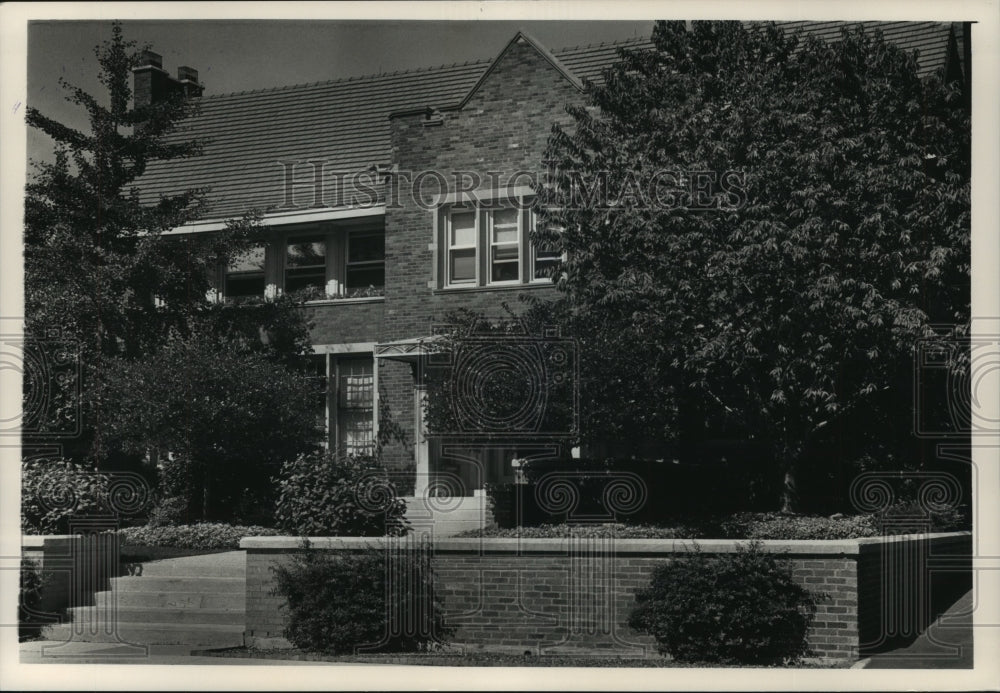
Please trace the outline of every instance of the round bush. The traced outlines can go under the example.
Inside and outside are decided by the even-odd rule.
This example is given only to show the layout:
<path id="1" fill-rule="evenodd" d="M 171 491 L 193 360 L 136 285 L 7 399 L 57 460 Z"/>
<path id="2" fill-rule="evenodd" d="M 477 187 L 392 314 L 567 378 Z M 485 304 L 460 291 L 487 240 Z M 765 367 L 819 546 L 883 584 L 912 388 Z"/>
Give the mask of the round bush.
<path id="1" fill-rule="evenodd" d="M 637 593 L 635 607 L 629 616 L 629 625 L 639 631 L 654 635 L 660 651 L 682 662 L 776 665 L 797 661 L 807 652 L 806 633 L 815 611 L 815 599 L 806 589 L 793 582 L 790 568 L 762 550 L 759 543 L 754 542 L 734 553 L 708 558 L 698 548 L 655 569 L 649 587 Z"/>
<path id="2" fill-rule="evenodd" d="M 406 503 L 398 495 L 385 470 L 375 459 L 369 457 L 337 456 L 327 453 L 300 456 L 283 465 L 278 481 L 279 495 L 275 514 L 280 528 L 301 536 L 380 536 L 405 534 L 409 527 L 405 519 Z"/>
<path id="3" fill-rule="evenodd" d="M 433 593 L 433 581 L 428 558 L 416 552 L 393 553 L 373 548 L 358 553 L 322 552 L 309 549 L 293 558 L 289 564 L 275 567 L 276 592 L 286 598 L 290 618 L 284 635 L 292 644 L 303 650 L 328 654 L 341 654 L 365 651 L 414 651 L 445 638 L 450 633 L 443 625 L 438 601 Z"/>
<path id="4" fill-rule="evenodd" d="M 85 516 L 92 513 L 105 513 L 108 482 L 107 475 L 68 460 L 59 458 L 22 461 L 21 490 L 21 520 L 22 532 L 26 534 L 67 534 L 70 530 L 69 523 L 71 518 Z"/>

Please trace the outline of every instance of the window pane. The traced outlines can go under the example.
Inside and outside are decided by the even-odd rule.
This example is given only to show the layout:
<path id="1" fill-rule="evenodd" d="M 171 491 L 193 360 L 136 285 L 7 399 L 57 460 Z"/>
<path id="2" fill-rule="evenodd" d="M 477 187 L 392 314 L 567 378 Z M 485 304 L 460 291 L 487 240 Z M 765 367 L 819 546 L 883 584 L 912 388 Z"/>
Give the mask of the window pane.
<path id="1" fill-rule="evenodd" d="M 535 263 L 534 278 L 539 279 L 548 278 L 552 277 L 560 261 L 559 257 L 552 259 L 546 259 L 538 258 Z"/>
<path id="2" fill-rule="evenodd" d="M 264 295 L 265 291 L 265 282 L 264 275 L 262 274 L 233 275 L 227 276 L 225 288 L 225 298 L 232 299 L 246 297 L 259 297 Z"/>
<path id="3" fill-rule="evenodd" d="M 349 293 L 354 290 L 373 288 L 378 289 L 383 289 L 385 281 L 385 273 L 384 266 L 366 266 L 352 267 L 348 266 L 346 276 L 346 287 Z"/>
<path id="4" fill-rule="evenodd" d="M 325 289 L 325 272 L 322 268 L 318 270 L 311 269 L 292 269 L 286 270 L 285 283 L 285 292 L 289 293 L 310 287 L 321 289 Z"/>
<path id="5" fill-rule="evenodd" d="M 496 246 L 492 249 L 493 253 L 493 259 L 495 262 L 500 261 L 511 261 L 516 262 L 519 254 L 519 248 L 516 244 L 509 246 Z"/>
<path id="6" fill-rule="evenodd" d="M 349 238 L 348 262 L 357 262 L 384 261 L 385 253 L 385 238 L 383 233 L 375 234 L 351 234 Z"/>
<path id="7" fill-rule="evenodd" d="M 473 246 L 476 244 L 475 223 L 475 216 L 474 212 L 464 212 L 451 215 L 452 234 L 451 241 L 451 246 Z"/>
<path id="8" fill-rule="evenodd" d="M 265 260 L 265 248 L 262 246 L 255 246 L 240 254 L 232 258 L 228 267 L 228 272 L 259 272 L 263 273 Z"/>
<path id="9" fill-rule="evenodd" d="M 474 248 L 466 250 L 455 250 L 450 252 L 450 278 L 452 282 L 475 281 L 475 270 L 476 252 Z"/>
<path id="10" fill-rule="evenodd" d="M 313 406 L 317 422 L 318 429 L 321 433 L 326 431 L 327 382 L 326 367 L 326 355 L 313 355 L 308 357 L 306 368 L 306 376 L 313 382 Z"/>
<path id="11" fill-rule="evenodd" d="M 374 438 L 374 373 L 372 360 L 352 358 L 338 361 L 338 395 L 337 436 L 341 453 L 360 455 L 372 453 Z"/>
<path id="12" fill-rule="evenodd" d="M 502 209 L 493 212 L 493 242 L 498 243 L 516 243 L 518 240 L 518 210 L 514 209 Z"/>
<path id="13" fill-rule="evenodd" d="M 286 263 L 286 267 L 296 267 L 324 265 L 326 252 L 325 240 L 321 237 L 303 237 L 288 239 Z"/>
<path id="14" fill-rule="evenodd" d="M 492 266 L 491 281 L 497 282 L 502 281 L 517 281 L 519 278 L 519 268 L 518 264 L 515 260 L 514 262 L 494 262 Z"/>

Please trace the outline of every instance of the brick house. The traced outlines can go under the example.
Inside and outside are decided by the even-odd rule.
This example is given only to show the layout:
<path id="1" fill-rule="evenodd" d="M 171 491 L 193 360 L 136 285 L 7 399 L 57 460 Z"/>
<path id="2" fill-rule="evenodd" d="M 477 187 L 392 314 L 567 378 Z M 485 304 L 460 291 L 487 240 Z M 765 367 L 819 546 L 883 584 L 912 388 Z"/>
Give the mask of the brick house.
<path id="1" fill-rule="evenodd" d="M 514 302 L 520 292 L 555 293 L 548 275 L 557 258 L 531 245 L 528 234 L 534 215 L 521 204 L 531 200 L 531 174 L 541 174 L 545 144 L 553 123 L 570 124 L 566 104 L 584 104 L 583 82 L 601 80 L 601 70 L 617 59 L 618 48 L 651 48 L 649 39 L 551 50 L 519 31 L 492 60 L 201 98 L 197 72 L 184 66 L 171 78 L 153 52 L 134 72 L 137 102 L 178 87 L 200 102 L 200 112 L 189 121 L 185 135 L 209 140 L 202 157 L 151 164 L 141 184 L 148 199 L 194 187 L 209 187 L 210 213 L 172 233 L 209 233 L 250 209 L 265 210 L 259 247 L 214 276 L 215 300 L 234 301 L 312 287 L 316 299 L 309 302 L 316 373 L 326 384 L 327 445 L 343 453 L 367 453 L 389 419 L 403 436 L 385 444 L 384 461 L 405 476 L 402 486 L 422 498 L 427 493 L 460 496 L 472 512 L 480 513 L 483 482 L 513 477 L 509 459 L 524 452 L 515 445 L 449 448 L 423 435 L 421 361 L 446 311 L 463 307 L 499 316 L 501 301 Z M 886 37 L 909 49 L 919 48 L 924 72 L 942 67 L 967 79 L 967 25 L 899 22 L 878 25 Z M 792 22 L 786 26 L 835 39 L 841 23 Z M 480 179 L 455 181 L 453 172 L 472 172 Z M 474 189 L 471 199 L 461 199 L 455 188 Z M 434 489 L 445 476 L 453 482 Z"/>

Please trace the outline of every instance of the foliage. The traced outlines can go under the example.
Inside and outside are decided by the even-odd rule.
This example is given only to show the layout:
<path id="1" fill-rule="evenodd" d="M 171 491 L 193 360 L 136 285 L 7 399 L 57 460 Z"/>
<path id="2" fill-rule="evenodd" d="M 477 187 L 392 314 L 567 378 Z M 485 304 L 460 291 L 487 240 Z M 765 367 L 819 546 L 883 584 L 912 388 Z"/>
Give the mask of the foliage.
<path id="1" fill-rule="evenodd" d="M 762 540 L 776 539 L 787 540 L 805 540 L 848 539 L 875 536 L 879 534 L 875 519 L 872 515 L 858 515 L 833 518 L 816 516 L 796 516 L 772 512 L 770 513 L 739 513 L 719 521 L 720 532 L 718 536 L 728 538 Z"/>
<path id="2" fill-rule="evenodd" d="M 464 537 L 530 538 L 560 538 L 564 537 L 587 538 L 685 539 L 704 538 L 704 533 L 698 523 L 686 523 L 679 521 L 675 524 L 663 526 L 657 525 L 614 523 L 547 524 L 530 527 L 498 527 L 468 530 L 457 535 Z"/>
<path id="3" fill-rule="evenodd" d="M 189 499 L 184 496 L 163 496 L 155 505 L 149 514 L 147 525 L 151 527 L 174 526 L 185 524 L 188 519 Z"/>
<path id="4" fill-rule="evenodd" d="M 422 553 L 406 551 L 397 553 L 373 548 L 359 552 L 324 552 L 308 549 L 292 558 L 290 564 L 274 567 L 276 591 L 287 600 L 289 620 L 285 635 L 293 645 L 307 651 L 337 654 L 368 650 L 414 651 L 440 641 L 450 633 L 444 625 L 439 599 L 435 594 L 429 557 Z"/>
<path id="5" fill-rule="evenodd" d="M 314 434 L 305 379 L 285 371 L 299 369 L 309 348 L 308 321 L 299 301 L 284 297 L 237 309 L 210 302 L 211 277 L 219 266 L 247 248 L 260 230 L 258 213 L 250 211 L 240 219 L 229 219 L 220 233 L 172 235 L 164 233 L 203 215 L 208 190 L 190 189 L 153 199 L 141 192 L 143 177 L 151 161 L 166 162 L 198 156 L 204 143 L 187 138 L 184 122 L 197 113 L 197 99 L 185 99 L 178 89 L 147 105 L 132 103 L 132 68 L 141 64 L 141 51 L 123 36 L 121 24 L 113 24 L 110 40 L 95 49 L 100 79 L 107 93 L 92 95 L 64 82 L 68 100 L 86 111 L 90 128 L 78 132 L 29 107 L 26 122 L 55 140 L 55 161 L 38 163 L 26 190 L 25 271 L 26 333 L 40 339 L 56 328 L 65 341 L 76 345 L 82 369 L 80 381 L 63 383 L 57 408 L 83 412 L 83 433 L 64 445 L 68 458 L 96 463 L 101 469 L 136 468 L 148 454 L 169 461 L 160 495 L 187 495 L 191 516 L 264 519 L 250 509 L 272 506 L 265 486 L 280 464 L 306 448 Z"/>
<path id="6" fill-rule="evenodd" d="M 275 536 L 280 533 L 275 529 L 257 526 L 244 526 L 221 523 L 197 523 L 192 525 L 170 526 L 145 526 L 124 528 L 117 531 L 122 546 L 136 546 L 169 547 L 183 549 L 238 549 L 241 538 L 251 536 Z"/>
<path id="7" fill-rule="evenodd" d="M 37 561 L 22 557 L 20 567 L 18 612 L 19 630 L 19 639 L 24 639 L 36 634 L 37 629 L 41 622 L 36 607 L 40 604 L 43 588 L 46 580 Z"/>
<path id="8" fill-rule="evenodd" d="M 569 536 L 662 539 L 699 538 L 767 540 L 839 540 L 927 532 L 966 531 L 970 529 L 968 516 L 960 509 L 943 509 L 931 511 L 903 502 L 878 513 L 827 516 L 793 515 L 777 512 L 742 512 L 726 515 L 665 517 L 655 525 L 632 522 L 559 522 L 520 527 L 509 525 L 466 531 L 462 536 L 540 538 Z"/>
<path id="9" fill-rule="evenodd" d="M 753 491 L 757 473 L 750 459 L 713 460 L 696 466 L 662 459 L 586 458 L 529 459 L 524 466 L 524 484 L 488 483 L 486 489 L 498 523 L 506 527 L 520 523 L 527 526 L 583 519 L 587 521 L 612 520 L 633 524 L 671 524 L 681 517 L 690 522 L 708 515 L 761 509 L 767 499 Z"/>
<path id="10" fill-rule="evenodd" d="M 374 457 L 344 456 L 323 452 L 298 457 L 284 464 L 277 482 L 279 495 L 275 515 L 281 529 L 303 536 L 380 536 L 406 534 L 409 525 L 405 518 L 406 502 L 400 497 L 386 470 Z"/>
<path id="11" fill-rule="evenodd" d="M 26 534 L 69 534 L 71 520 L 93 514 L 101 514 L 107 512 L 108 477 L 92 468 L 61 458 L 51 459 L 25 460 L 21 466 L 21 531 Z"/>
<path id="12" fill-rule="evenodd" d="M 836 435 L 844 447 L 872 445 L 897 412 L 909 413 L 907 379 L 914 340 L 929 337 L 931 323 L 950 322 L 966 330 L 969 313 L 969 117 L 960 88 L 937 74 L 921 80 L 915 60 L 875 32 L 847 30 L 837 42 L 798 38 L 771 26 L 748 26 L 738 22 L 658 22 L 653 33 L 654 50 L 624 52 L 622 62 L 608 70 L 603 85 L 589 88 L 590 107 L 572 108 L 573 128 L 555 128 L 547 154 L 553 170 L 540 194 L 543 219 L 535 239 L 567 253 L 556 279 L 571 312 L 617 360 L 607 377 L 624 361 L 640 362 L 648 378 L 634 378 L 625 363 L 621 381 L 608 382 L 601 403 L 606 415 L 623 419 L 654 411 L 654 422 L 669 428 L 676 412 L 758 441 L 770 446 L 775 473 L 784 476 L 784 508 L 794 508 L 796 475 Z M 611 191 L 588 200 L 580 193 Z"/>
<path id="13" fill-rule="evenodd" d="M 151 161 L 177 160 L 195 156 L 201 151 L 201 142 L 185 139 L 180 124 L 194 112 L 194 103 L 175 93 L 149 106 L 131 106 L 132 69 L 141 63 L 135 43 L 124 39 L 120 24 L 115 23 L 110 39 L 95 49 L 104 94 L 92 95 L 63 81 L 68 100 L 86 111 L 90 128 L 77 131 L 30 107 L 26 111 L 27 124 L 52 138 L 56 148 L 54 162 L 33 162 L 34 172 L 26 188 L 25 227 L 25 334 L 40 340 L 55 329 L 67 340 L 75 343 L 83 370 L 79 381 L 62 383 L 69 399 L 58 406 L 85 412 L 83 436 L 66 442 L 65 453 L 76 460 L 88 456 L 100 463 L 108 450 L 90 448 L 102 439 L 95 421 L 107 420 L 89 396 L 89 387 L 114 367 L 104 361 L 109 356 L 140 357 L 155 349 L 169 330 L 184 330 L 189 319 L 206 305 L 209 271 L 244 246 L 257 221 L 254 215 L 229 222 L 224 233 L 165 238 L 162 233 L 198 216 L 203 207 L 204 190 L 188 189 L 154 200 L 144 199 L 137 186 Z"/>
<path id="14" fill-rule="evenodd" d="M 629 626 L 654 636 L 661 651 L 680 661 L 731 664 L 779 665 L 799 660 L 807 652 L 806 633 L 815 611 L 815 598 L 804 588 L 793 581 L 790 567 L 762 551 L 758 542 L 739 547 L 736 553 L 709 558 L 697 548 L 686 555 L 659 566 L 654 570 L 649 588 L 636 592 L 636 605 L 629 617 Z"/>
<path id="15" fill-rule="evenodd" d="M 93 96 L 63 81 L 68 100 L 87 111 L 90 132 L 76 131 L 29 107 L 26 121 L 55 140 L 56 161 L 35 163 L 36 173 L 27 187 L 25 244 L 27 317 L 30 324 L 66 328 L 86 343 L 88 354 L 136 354 L 148 348 L 167 327 L 182 325 L 191 310 L 204 304 L 210 270 L 233 249 L 231 244 L 250 229 L 245 223 L 234 234 L 190 237 L 168 241 L 160 234 L 198 215 L 204 191 L 186 190 L 151 203 L 143 200 L 136 185 L 150 162 L 188 158 L 201 153 L 201 142 L 183 139 L 178 125 L 194 111 L 194 103 L 176 92 L 149 106 L 130 106 L 132 69 L 141 63 L 135 42 L 124 40 L 120 24 L 114 24 L 111 39 L 95 49 L 105 96 Z"/>
<path id="16" fill-rule="evenodd" d="M 435 354 L 422 365 L 428 394 L 425 400 L 425 418 L 430 435 L 462 435 L 480 440 L 507 439 L 514 433 L 523 433 L 527 438 L 538 432 L 554 437 L 564 433 L 563 440 L 568 443 L 576 438 L 574 390 L 575 386 L 575 350 L 570 339 L 547 335 L 542 324 L 530 321 L 526 313 L 519 315 L 505 303 L 500 305 L 504 314 L 490 316 L 464 308 L 447 312 L 432 342 L 426 345 Z"/>
<path id="17" fill-rule="evenodd" d="M 316 424 L 315 386 L 306 375 L 291 370 L 233 337 L 200 332 L 185 339 L 173 334 L 147 359 L 117 361 L 115 370 L 105 373 L 100 394 L 102 407 L 109 414 L 101 432 L 131 452 L 153 449 L 173 452 L 172 459 L 162 460 L 169 478 L 165 493 L 187 497 L 190 511 L 202 519 L 228 519 L 244 494 L 267 493 L 281 464 L 315 445 L 319 436 Z"/>

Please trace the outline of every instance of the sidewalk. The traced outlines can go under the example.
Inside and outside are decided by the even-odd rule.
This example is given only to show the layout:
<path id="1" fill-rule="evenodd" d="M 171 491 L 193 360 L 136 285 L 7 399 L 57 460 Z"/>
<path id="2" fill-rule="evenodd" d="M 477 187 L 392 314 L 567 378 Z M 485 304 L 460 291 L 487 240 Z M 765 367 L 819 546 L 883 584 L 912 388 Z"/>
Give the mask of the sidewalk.
<path id="1" fill-rule="evenodd" d="M 973 597 L 971 589 L 957 601 L 908 646 L 895 650 L 875 655 L 866 662 L 863 668 L 868 669 L 958 669 L 973 668 L 973 625 L 972 621 Z"/>
<path id="2" fill-rule="evenodd" d="M 20 664 L 97 664 L 154 665 L 171 664 L 194 665 L 316 665 L 337 666 L 339 663 L 266 659 L 190 656 L 191 647 L 180 645 L 151 645 L 146 647 L 114 643 L 81 642 L 30 641 L 20 644 Z"/>

